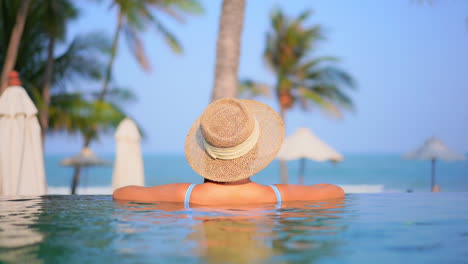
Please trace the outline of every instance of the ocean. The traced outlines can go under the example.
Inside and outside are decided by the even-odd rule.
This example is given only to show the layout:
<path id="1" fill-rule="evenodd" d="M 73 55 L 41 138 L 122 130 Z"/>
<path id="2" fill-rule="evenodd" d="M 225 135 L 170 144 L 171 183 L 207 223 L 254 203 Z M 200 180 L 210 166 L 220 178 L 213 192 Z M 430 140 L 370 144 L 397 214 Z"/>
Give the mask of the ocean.
<path id="1" fill-rule="evenodd" d="M 330 183 L 340 185 L 349 193 L 404 192 L 425 192 L 430 191 L 431 165 L 429 161 L 403 160 L 399 154 L 347 154 L 344 161 L 336 164 L 306 161 L 305 184 Z M 201 183 L 203 179 L 190 168 L 183 154 L 144 154 L 145 186 L 149 186 L 180 182 Z M 450 162 L 438 161 L 436 167 L 436 182 L 443 192 L 468 192 L 468 162 Z M 64 167 L 60 165 L 60 160 L 71 155 L 63 154 L 47 154 L 45 158 L 45 164 L 49 194 L 69 194 L 73 171 L 71 167 Z M 105 167 L 90 167 L 83 170 L 78 189 L 79 194 L 111 194 L 112 170 L 112 164 Z M 276 160 L 252 178 L 256 182 L 264 184 L 280 183 L 279 164 Z M 288 166 L 289 183 L 298 184 L 299 161 L 289 161 Z M 99 156 L 111 162 L 115 159 L 111 153 Z"/>

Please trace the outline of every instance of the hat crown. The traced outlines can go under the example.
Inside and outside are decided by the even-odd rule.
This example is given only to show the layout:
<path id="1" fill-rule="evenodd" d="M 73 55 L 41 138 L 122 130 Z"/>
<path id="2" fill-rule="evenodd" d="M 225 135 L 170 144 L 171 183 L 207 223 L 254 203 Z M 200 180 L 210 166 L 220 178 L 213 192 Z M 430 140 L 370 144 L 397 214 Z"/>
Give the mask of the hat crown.
<path id="1" fill-rule="evenodd" d="M 222 148 L 229 148 L 237 146 L 246 141 L 253 132 L 255 121 L 253 114 L 247 105 L 245 105 L 240 99 L 227 98 L 218 100 L 209 105 L 203 113 L 201 117 L 200 124 L 202 134 L 206 142 L 215 147 Z"/>

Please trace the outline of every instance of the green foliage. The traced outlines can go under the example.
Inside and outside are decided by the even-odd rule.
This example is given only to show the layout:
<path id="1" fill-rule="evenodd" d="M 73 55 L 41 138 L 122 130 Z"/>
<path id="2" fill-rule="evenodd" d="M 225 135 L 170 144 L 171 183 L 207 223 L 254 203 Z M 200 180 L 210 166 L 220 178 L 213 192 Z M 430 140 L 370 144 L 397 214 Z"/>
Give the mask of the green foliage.
<path id="1" fill-rule="evenodd" d="M 174 53 L 182 53 L 182 48 L 178 40 L 154 13 L 157 11 L 169 16 L 180 22 L 184 22 L 184 16 L 187 14 L 199 14 L 203 12 L 201 5 L 196 0 L 113 0 L 111 5 L 117 7 L 119 12 L 123 17 L 123 32 L 130 50 L 141 66 L 146 70 L 150 68 L 141 38 L 139 34 L 145 31 L 148 26 L 152 26 L 163 38 Z"/>
<path id="2" fill-rule="evenodd" d="M 115 127 L 125 118 L 125 113 L 116 105 L 111 103 L 92 99 L 88 99 L 81 93 L 68 93 L 66 94 L 58 94 L 53 96 L 49 114 L 50 114 L 50 128 L 54 131 L 66 131 L 71 134 L 79 133 L 84 137 L 85 142 L 98 139 L 99 134 L 106 132 Z"/>
<path id="3" fill-rule="evenodd" d="M 135 99 L 135 97 L 130 91 L 123 89 L 115 89 L 105 102 L 96 102 L 94 97 L 81 92 L 70 92 L 80 90 L 89 90 L 81 87 L 91 85 L 102 80 L 105 67 L 103 61 L 110 53 L 110 41 L 98 33 L 92 33 L 80 35 L 69 41 L 64 38 L 68 19 L 75 18 L 78 14 L 77 9 L 72 5 L 72 1 L 60 0 L 34 0 L 30 9 L 22 38 L 15 69 L 19 71 L 23 85 L 37 106 L 40 111 L 43 104 L 42 91 L 47 59 L 47 49 L 48 39 L 51 34 L 59 40 L 59 48 L 54 57 L 54 69 L 52 79 L 51 99 L 49 113 L 49 126 L 53 132 L 60 131 L 65 131 L 72 134 L 79 133 L 87 140 L 97 139 L 99 134 L 117 126 L 120 121 L 125 117 L 123 110 L 118 106 Z M 15 15 L 19 7 L 18 1 L 0 0 L 0 43 L 8 43 L 15 20 Z M 4 60 L 8 44 L 0 46 L 0 61 Z"/>
<path id="4" fill-rule="evenodd" d="M 112 88 L 109 92 L 106 97 L 106 101 L 110 102 L 110 103 L 118 105 L 130 103 L 137 101 L 137 97 L 132 90 L 126 88 L 120 87 L 112 87 Z M 96 92 L 91 94 L 93 95 L 92 96 L 96 98 L 100 95 L 98 94 L 100 93 Z"/>
<path id="5" fill-rule="evenodd" d="M 83 86 L 89 86 L 104 79 L 105 66 L 103 62 L 112 52 L 110 42 L 100 34 L 95 33 L 77 36 L 71 40 L 66 39 L 68 22 L 78 17 L 80 13 L 73 0 L 36 0 L 31 2 L 19 49 L 19 53 L 15 67 L 19 72 L 25 88 L 41 111 L 44 103 L 42 95 L 47 64 L 48 44 L 52 38 L 57 44 L 51 83 L 51 97 L 49 113 L 49 126 L 52 131 L 64 130 L 70 133 L 79 133 L 83 135 L 86 143 L 97 138 L 100 133 L 105 132 L 116 126 L 125 117 L 120 105 L 136 100 L 135 95 L 126 89 L 113 87 L 109 91 L 106 101 L 96 100 L 97 96 L 88 89 L 82 89 Z M 201 6 L 197 0 L 111 0 L 111 7 L 116 7 L 123 18 L 122 30 L 132 52 L 144 69 L 149 69 L 149 63 L 145 54 L 140 34 L 145 31 L 148 26 L 152 26 L 164 39 L 174 52 L 181 53 L 182 49 L 177 39 L 155 14 L 159 13 L 164 14 L 180 22 L 184 22 L 184 18 L 189 14 L 199 14 L 203 11 Z M 0 0 L 0 61 L 4 61 L 12 28 L 15 24 L 16 16 L 21 0 Z M 75 92 L 80 90 L 86 90 L 87 92 Z"/>
<path id="6" fill-rule="evenodd" d="M 264 53 L 264 58 L 268 67 L 276 76 L 275 90 L 283 110 L 286 110 L 295 105 L 299 105 L 306 111 L 312 106 L 316 106 L 337 117 L 341 116 L 341 109 L 353 110 L 353 104 L 345 89 L 354 87 L 354 80 L 348 73 L 335 66 L 338 61 L 336 57 L 322 56 L 316 56 L 315 52 L 319 41 L 324 39 L 322 27 L 318 25 L 307 26 L 305 23 L 312 13 L 308 11 L 303 12 L 297 17 L 293 19 L 286 17 L 279 9 L 272 13 L 270 30 L 266 36 L 266 45 Z M 280 99 L 280 95 L 290 97 L 291 105 L 284 104 Z M 241 84 L 240 91 L 246 90 Z M 249 87 L 256 87 L 252 83 Z"/>
<path id="7" fill-rule="evenodd" d="M 102 80 L 102 73 L 104 68 L 103 57 L 108 54 L 109 46 L 109 41 L 101 34 L 91 33 L 75 37 L 69 44 L 65 46 L 63 51 L 54 57 L 54 69 L 52 81 L 55 92 L 62 92 L 84 81 L 89 82 Z M 41 84 L 42 79 L 45 69 L 45 55 L 32 67 L 33 71 L 21 70 L 25 67 L 17 66 L 20 70 L 22 78 L 29 84 L 28 87 L 36 87 L 40 89 L 37 85 Z"/>
<path id="8" fill-rule="evenodd" d="M 239 81 L 238 93 L 240 98 L 251 99 L 262 96 L 266 97 L 270 97 L 271 95 L 270 88 L 268 85 L 256 82 L 252 80 L 248 79 L 244 79 Z"/>
<path id="9" fill-rule="evenodd" d="M 102 60 L 108 53 L 109 49 L 109 41 L 100 34 L 93 33 L 78 36 L 68 43 L 63 42 L 60 47 L 61 52 L 55 55 L 54 60 L 55 69 L 53 75 L 53 92 L 57 92 L 80 82 L 96 81 L 102 78 L 103 66 Z M 15 69 L 19 71 L 21 78 L 26 89 L 31 95 L 34 94 L 33 90 L 40 90 L 42 85 L 43 77 L 46 65 L 47 56 L 48 30 L 47 25 L 52 22 L 47 20 L 53 16 L 47 12 L 46 4 L 50 1 L 61 2 L 63 0 L 37 0 L 32 2 L 24 30 L 16 64 Z M 0 21 L 2 21 L 0 26 L 0 43 L 8 43 L 11 31 L 15 20 L 15 16 L 10 14 L 16 14 L 18 6 L 17 1 L 0 0 Z M 0 61 L 4 60 L 8 44 L 0 46 Z M 52 21 L 57 20 L 54 17 Z"/>
<path id="10" fill-rule="evenodd" d="M 271 24 L 272 30 L 266 34 L 267 44 L 264 54 L 267 63 L 271 69 L 277 74 L 289 74 L 294 72 L 295 70 L 315 47 L 317 40 L 321 39 L 322 30 L 319 25 L 315 25 L 308 28 L 303 25 L 306 19 L 310 16 L 310 12 L 304 12 L 296 19 L 291 21 L 279 10 L 272 13 Z"/>
<path id="11" fill-rule="evenodd" d="M 44 9 L 45 14 L 47 15 L 47 19 L 43 21 L 45 25 L 45 29 L 48 34 L 60 40 L 64 40 L 66 34 L 67 24 L 69 21 L 77 18 L 79 14 L 78 10 L 70 0 L 41 0 L 42 4 L 38 8 Z"/>
<path id="12" fill-rule="evenodd" d="M 348 109 L 352 109 L 353 105 L 351 100 L 345 92 L 344 88 L 354 87 L 354 82 L 351 76 L 347 73 L 334 65 L 339 60 L 334 57 L 326 57 L 314 56 L 313 52 L 316 50 L 318 42 L 323 39 L 323 31 L 320 25 L 305 26 L 305 23 L 312 13 L 308 11 L 304 12 L 294 19 L 288 18 L 279 10 L 272 13 L 271 30 L 267 35 L 267 46 L 264 53 L 265 59 L 271 69 L 277 76 L 278 81 L 276 89 L 278 94 L 282 92 L 290 94 L 294 103 L 299 102 L 303 109 L 308 109 L 311 103 L 329 112 L 336 116 L 340 116 L 340 108 Z"/>
<path id="13" fill-rule="evenodd" d="M 40 7 L 40 3 L 37 1 L 32 1 L 29 10 L 22 36 L 17 59 L 16 69 L 19 69 L 18 64 L 22 66 L 28 64 L 29 67 L 34 67 L 35 61 L 43 59 L 43 56 L 46 51 L 45 45 L 47 37 L 45 32 L 44 15 L 44 9 Z M 7 51 L 11 34 L 16 21 L 16 15 L 19 9 L 20 1 L 0 0 L 0 60 L 3 64 Z M 27 69 L 28 72 L 33 70 Z M 34 43 L 30 41 L 34 39 Z"/>

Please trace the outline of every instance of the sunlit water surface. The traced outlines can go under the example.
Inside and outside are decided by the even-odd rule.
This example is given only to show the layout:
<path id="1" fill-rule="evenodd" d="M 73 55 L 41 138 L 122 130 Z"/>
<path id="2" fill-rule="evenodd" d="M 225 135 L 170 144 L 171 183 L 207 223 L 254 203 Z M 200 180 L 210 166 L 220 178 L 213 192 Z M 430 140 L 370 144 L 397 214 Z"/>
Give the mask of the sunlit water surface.
<path id="1" fill-rule="evenodd" d="M 253 205 L 249 207 L 228 206 L 224 208 L 195 207 L 187 210 L 179 204 L 146 204 L 130 202 L 113 202 L 110 196 L 60 196 L 0 198 L 0 262 L 7 263 L 380 263 L 468 263 L 468 193 L 415 193 L 399 194 L 350 194 L 343 200 L 320 202 L 305 202 L 285 204 L 280 210 L 271 205 Z"/>

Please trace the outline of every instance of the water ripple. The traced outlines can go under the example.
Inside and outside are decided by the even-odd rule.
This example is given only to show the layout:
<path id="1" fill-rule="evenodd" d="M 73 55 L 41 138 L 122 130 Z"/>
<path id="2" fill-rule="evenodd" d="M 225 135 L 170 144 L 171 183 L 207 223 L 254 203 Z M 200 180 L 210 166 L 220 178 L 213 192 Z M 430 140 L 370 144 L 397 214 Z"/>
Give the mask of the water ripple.
<path id="1" fill-rule="evenodd" d="M 425 195 L 349 195 L 343 200 L 316 202 L 297 202 L 284 204 L 279 210 L 274 205 L 260 204 L 245 206 L 232 205 L 221 207 L 196 206 L 186 210 L 181 203 L 155 203 L 113 202 L 110 196 L 74 196 L 10 197 L 0 199 L 0 262 L 57 263 L 109 262 L 130 263 L 174 262 L 195 263 L 321 263 L 373 263 L 379 258 L 379 264 L 390 263 L 403 259 L 414 262 L 456 262 L 467 252 L 462 246 L 468 244 L 468 213 L 464 206 L 468 201 L 468 194 L 447 194 L 430 199 Z"/>

